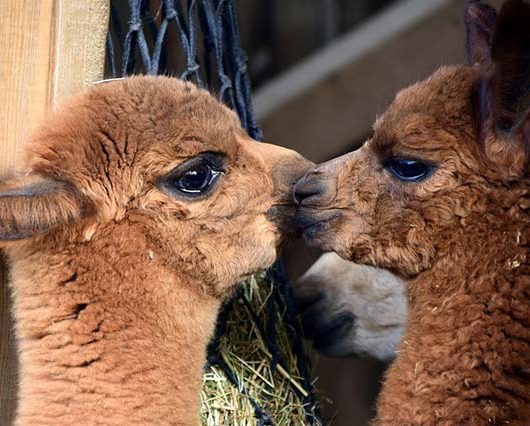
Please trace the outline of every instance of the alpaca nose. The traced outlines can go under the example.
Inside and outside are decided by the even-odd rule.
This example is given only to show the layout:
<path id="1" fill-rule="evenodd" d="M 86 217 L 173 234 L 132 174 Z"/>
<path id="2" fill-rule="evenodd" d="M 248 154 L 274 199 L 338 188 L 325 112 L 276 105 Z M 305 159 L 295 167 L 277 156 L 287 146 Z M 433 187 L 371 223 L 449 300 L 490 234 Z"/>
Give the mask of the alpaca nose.
<path id="1" fill-rule="evenodd" d="M 305 175 L 295 184 L 293 194 L 294 202 L 300 206 L 320 206 L 328 204 L 330 200 L 330 181 L 324 177 L 319 167 L 314 167 L 305 173 Z"/>
<path id="2" fill-rule="evenodd" d="M 347 167 L 347 163 L 356 155 L 352 152 L 333 159 L 315 166 L 308 170 L 305 174 L 294 186 L 293 195 L 294 202 L 299 206 L 307 207 L 323 207 L 328 206 L 336 199 L 338 188 L 338 176 L 340 171 Z"/>

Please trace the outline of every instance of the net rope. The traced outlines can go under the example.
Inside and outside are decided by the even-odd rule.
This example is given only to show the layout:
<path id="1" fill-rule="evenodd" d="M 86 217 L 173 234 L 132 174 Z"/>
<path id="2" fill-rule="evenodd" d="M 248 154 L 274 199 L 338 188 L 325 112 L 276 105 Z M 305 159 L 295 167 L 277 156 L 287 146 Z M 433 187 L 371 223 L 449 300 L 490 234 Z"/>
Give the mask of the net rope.
<path id="1" fill-rule="evenodd" d="M 235 7 L 233 0 L 127 0 L 112 0 L 106 52 L 106 78 L 119 78 L 132 74 L 175 75 L 184 80 L 189 80 L 217 95 L 219 99 L 237 112 L 243 126 L 253 139 L 262 140 L 262 133 L 256 122 L 252 107 L 250 83 L 247 70 L 247 56 L 242 48 Z M 274 425 L 274 419 L 250 394 L 222 358 L 220 352 L 220 342 L 228 327 L 228 318 L 236 302 L 242 302 L 249 311 L 252 320 L 262 336 L 272 357 L 271 366 L 273 370 L 279 365 L 288 372 L 290 368 L 279 349 L 275 311 L 285 312 L 284 318 L 297 362 L 298 373 L 302 376 L 301 383 L 306 395 L 294 389 L 303 405 L 308 425 L 321 425 L 320 416 L 314 390 L 310 379 L 308 362 L 304 351 L 291 283 L 287 278 L 281 258 L 267 273 L 266 277 L 272 288 L 272 296 L 267 299 L 265 320 L 261 319 L 240 290 L 234 298 L 225 304 L 219 315 L 215 335 L 208 348 L 207 363 L 219 367 L 231 383 L 243 395 L 248 398 L 254 410 L 257 426 Z M 172 44 L 169 35 L 172 31 L 176 31 L 178 44 Z"/>

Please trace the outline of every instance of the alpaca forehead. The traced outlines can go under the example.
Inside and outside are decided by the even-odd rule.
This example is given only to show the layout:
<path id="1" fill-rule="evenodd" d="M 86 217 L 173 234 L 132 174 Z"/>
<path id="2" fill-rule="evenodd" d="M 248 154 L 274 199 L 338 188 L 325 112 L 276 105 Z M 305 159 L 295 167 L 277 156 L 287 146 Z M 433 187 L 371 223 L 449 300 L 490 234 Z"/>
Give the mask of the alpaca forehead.
<path id="1" fill-rule="evenodd" d="M 382 154 L 391 153 L 395 148 L 408 149 L 416 149 L 429 148 L 443 149 L 448 147 L 448 142 L 461 140 L 463 134 L 469 134 L 473 127 L 470 94 L 477 77 L 476 71 L 470 67 L 460 66 L 456 67 L 443 67 L 425 80 L 405 88 L 397 94 L 395 99 L 383 116 L 378 119 L 374 127 L 373 147 L 376 152 Z"/>
<path id="2" fill-rule="evenodd" d="M 192 156 L 204 151 L 216 151 L 231 155 L 236 149 L 236 133 L 242 132 L 236 115 L 206 92 L 188 83 L 169 78 L 136 77 L 97 86 L 74 97 L 49 117 L 41 128 L 33 137 L 26 152 L 26 158 L 31 165 L 42 161 L 65 169 L 85 167 L 92 168 L 91 163 L 114 163 L 121 168 L 126 168 L 141 160 L 142 155 L 154 149 L 162 148 L 169 158 L 177 159 Z"/>
<path id="3" fill-rule="evenodd" d="M 154 142 L 182 142 L 182 149 L 189 150 L 196 146 L 204 148 L 220 148 L 233 142 L 233 132 L 241 127 L 236 115 L 207 92 L 198 88 L 190 83 L 163 77 L 136 77 L 115 83 L 115 87 L 109 87 L 110 94 L 102 89 L 103 104 L 108 105 L 109 111 L 98 121 L 95 131 L 101 126 L 108 126 L 106 114 L 120 119 L 116 122 L 119 132 L 136 134 L 139 143 L 148 148 Z"/>

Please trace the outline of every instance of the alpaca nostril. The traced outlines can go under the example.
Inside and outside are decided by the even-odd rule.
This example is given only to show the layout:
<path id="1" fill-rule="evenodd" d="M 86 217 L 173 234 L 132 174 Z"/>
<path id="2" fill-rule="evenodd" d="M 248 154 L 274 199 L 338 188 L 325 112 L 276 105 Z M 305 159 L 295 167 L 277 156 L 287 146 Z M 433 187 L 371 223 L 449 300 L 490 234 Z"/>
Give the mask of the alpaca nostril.
<path id="1" fill-rule="evenodd" d="M 313 179 L 306 174 L 303 178 L 298 181 L 294 187 L 293 194 L 294 201 L 297 205 L 301 205 L 305 201 L 307 205 L 308 202 L 313 203 L 318 202 L 319 199 L 322 198 L 326 191 L 325 185 L 320 182 Z"/>
<path id="2" fill-rule="evenodd" d="M 302 191 L 300 188 L 295 188 L 294 195 L 294 200 L 296 204 L 300 205 L 305 200 L 309 198 L 316 199 L 320 193 L 321 192 L 317 189 L 306 190 L 304 187 Z"/>

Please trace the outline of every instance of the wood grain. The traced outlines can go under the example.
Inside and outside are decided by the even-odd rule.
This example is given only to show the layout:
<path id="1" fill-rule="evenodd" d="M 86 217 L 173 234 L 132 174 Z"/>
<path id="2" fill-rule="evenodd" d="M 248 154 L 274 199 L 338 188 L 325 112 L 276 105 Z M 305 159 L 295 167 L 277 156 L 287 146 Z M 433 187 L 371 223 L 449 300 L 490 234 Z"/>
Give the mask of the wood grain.
<path id="1" fill-rule="evenodd" d="M 103 77 L 106 33 L 108 26 L 108 0 L 86 0 L 82 1 L 60 0 L 3 0 L 0 10 L 0 94 L 2 101 L 0 105 L 0 175 L 15 168 L 22 145 L 28 135 L 50 110 L 64 97 Z M 9 306 L 9 293 L 5 263 L 1 258 L 0 266 L 0 426 L 11 424 L 16 407 L 17 362 L 12 321 Z"/>

